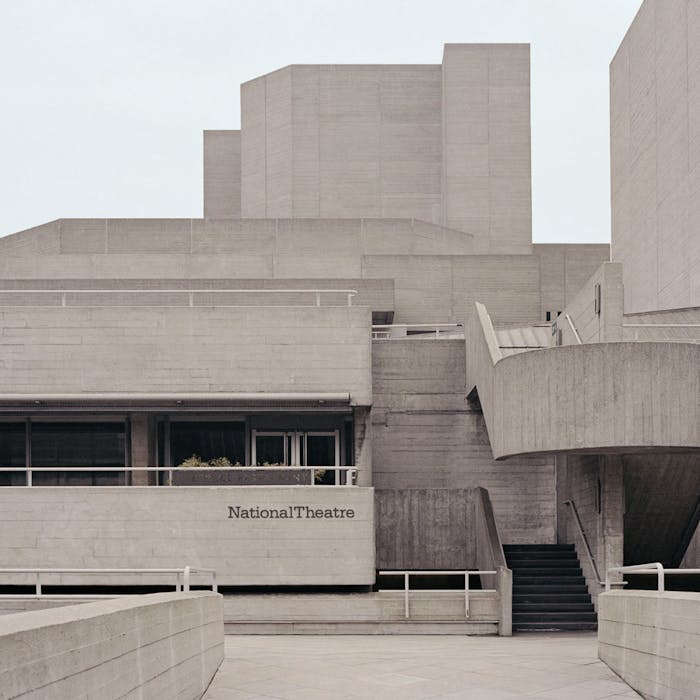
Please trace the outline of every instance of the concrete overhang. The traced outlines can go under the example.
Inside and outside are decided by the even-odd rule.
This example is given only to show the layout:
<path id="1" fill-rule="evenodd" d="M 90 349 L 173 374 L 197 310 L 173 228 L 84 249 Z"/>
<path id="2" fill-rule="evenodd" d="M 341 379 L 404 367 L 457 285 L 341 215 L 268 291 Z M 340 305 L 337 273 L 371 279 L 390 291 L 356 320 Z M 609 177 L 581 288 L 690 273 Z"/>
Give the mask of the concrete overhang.
<path id="1" fill-rule="evenodd" d="M 206 412 L 236 411 L 267 412 L 351 412 L 352 404 L 350 392 L 320 393 L 272 393 L 268 392 L 254 393 L 146 393 L 112 392 L 86 393 L 39 394 L 0 394 L 0 412 L 8 413 L 19 412 L 26 413 L 57 412 L 83 412 L 87 411 L 104 412 L 124 411 L 155 412 L 199 411 Z"/>

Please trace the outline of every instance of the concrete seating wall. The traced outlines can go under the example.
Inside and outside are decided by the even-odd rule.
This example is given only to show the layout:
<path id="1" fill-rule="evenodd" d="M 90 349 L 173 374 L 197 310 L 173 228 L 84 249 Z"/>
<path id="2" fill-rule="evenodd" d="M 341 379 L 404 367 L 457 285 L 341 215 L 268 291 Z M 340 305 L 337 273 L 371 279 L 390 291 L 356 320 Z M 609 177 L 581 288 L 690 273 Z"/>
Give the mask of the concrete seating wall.
<path id="1" fill-rule="evenodd" d="M 202 696 L 223 659 L 223 616 L 221 595 L 209 592 L 158 593 L 7 615 L 0 618 L 0 700 L 12 698 L 69 698 L 98 697 L 102 700 L 123 697 L 197 699 Z"/>
<path id="2" fill-rule="evenodd" d="M 598 598 L 598 624 L 599 658 L 632 687 L 649 700 L 685 700 L 698 697 L 700 683 L 700 593 L 684 592 L 626 591 L 601 594 Z"/>

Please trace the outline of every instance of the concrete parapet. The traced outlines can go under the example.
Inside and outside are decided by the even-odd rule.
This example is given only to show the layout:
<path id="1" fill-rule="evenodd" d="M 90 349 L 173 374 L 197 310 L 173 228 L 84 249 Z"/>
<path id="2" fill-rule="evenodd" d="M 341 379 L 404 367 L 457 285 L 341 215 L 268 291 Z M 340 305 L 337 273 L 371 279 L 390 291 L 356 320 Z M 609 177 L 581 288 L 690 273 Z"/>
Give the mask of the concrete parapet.
<path id="1" fill-rule="evenodd" d="M 124 598 L 7 615 L 0 618 L 0 698 L 54 697 L 59 698 L 98 697 L 104 700 L 126 697 L 198 699 L 203 694 L 223 659 L 223 624 L 221 595 L 207 592 L 165 593 Z"/>
<path id="2" fill-rule="evenodd" d="M 683 592 L 622 591 L 601 594 L 598 599 L 598 622 L 599 658 L 636 690 L 649 700 L 690 700 L 700 696 L 700 593 Z"/>

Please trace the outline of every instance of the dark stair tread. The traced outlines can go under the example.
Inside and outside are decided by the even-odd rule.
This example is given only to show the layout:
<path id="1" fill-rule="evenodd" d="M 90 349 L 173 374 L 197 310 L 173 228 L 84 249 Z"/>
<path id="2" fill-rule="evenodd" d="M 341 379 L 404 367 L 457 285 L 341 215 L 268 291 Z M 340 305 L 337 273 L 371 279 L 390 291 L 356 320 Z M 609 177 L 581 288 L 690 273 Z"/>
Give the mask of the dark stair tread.
<path id="1" fill-rule="evenodd" d="M 556 621 L 560 620 L 567 621 L 596 622 L 597 616 L 595 612 L 571 612 L 567 611 L 557 612 L 549 612 L 536 611 L 532 612 L 513 612 L 513 622 L 520 622 L 532 620 L 537 621 Z"/>
<path id="2" fill-rule="evenodd" d="M 585 585 L 585 578 L 582 576 L 565 576 L 553 577 L 531 576 L 523 574 L 513 576 L 513 584 L 514 588 L 521 585 L 540 585 L 544 583 L 552 585 Z"/>
<path id="3" fill-rule="evenodd" d="M 529 603 L 545 603 L 553 605 L 571 603 L 589 603 L 590 597 L 586 594 L 581 593 L 575 594 L 560 594 L 555 593 L 551 594 L 513 594 L 513 605 L 519 605 Z"/>
<path id="4" fill-rule="evenodd" d="M 564 621 L 552 622 L 548 621 L 546 622 L 529 622 L 518 624 L 513 623 L 513 631 L 518 632 L 533 632 L 556 631 L 593 631 L 597 630 L 597 623 L 593 622 L 562 622 Z"/>
<path id="5" fill-rule="evenodd" d="M 541 550 L 544 551 L 574 551 L 574 544 L 504 544 L 503 546 L 504 552 Z"/>
<path id="6" fill-rule="evenodd" d="M 529 602 L 513 603 L 513 613 L 540 612 L 595 612 L 592 603 L 583 602 L 571 603 L 542 601 L 544 602 Z"/>
<path id="7" fill-rule="evenodd" d="M 551 586 L 541 585 L 523 586 L 513 587 L 513 595 L 520 594 L 524 595 L 529 594 L 588 594 L 588 588 L 584 585 L 577 585 L 565 586 L 560 584 Z"/>
<path id="8" fill-rule="evenodd" d="M 578 561 L 577 555 L 575 551 L 539 551 L 535 552 L 515 551 L 506 553 L 506 558 L 509 562 L 521 561 L 525 560 L 538 559 L 565 561 L 573 560 Z"/>
<path id="9" fill-rule="evenodd" d="M 580 564 L 578 558 L 572 558 L 564 559 L 560 558 L 542 559 L 530 558 L 518 559 L 516 560 L 508 558 L 507 561 L 509 568 L 579 568 Z"/>
<path id="10" fill-rule="evenodd" d="M 543 577 L 554 576 L 558 577 L 565 576 L 578 577 L 582 576 L 582 570 L 579 568 L 521 568 L 515 569 L 509 567 L 514 573 L 519 575 L 524 574 L 530 576 L 539 576 Z"/>

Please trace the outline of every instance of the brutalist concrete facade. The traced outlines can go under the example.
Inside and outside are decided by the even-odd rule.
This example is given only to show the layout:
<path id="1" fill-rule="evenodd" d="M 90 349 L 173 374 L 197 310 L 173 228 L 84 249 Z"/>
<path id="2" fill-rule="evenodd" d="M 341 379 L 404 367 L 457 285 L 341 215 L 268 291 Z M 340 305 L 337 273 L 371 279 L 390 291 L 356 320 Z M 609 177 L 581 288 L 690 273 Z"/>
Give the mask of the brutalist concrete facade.
<path id="1" fill-rule="evenodd" d="M 30 467 L 52 467 L 51 476 L 35 472 L 35 491 L 2 489 L 3 513 L 42 507 L 41 491 L 64 483 L 85 486 L 76 504 L 100 542 L 109 529 L 91 509 L 90 486 L 107 489 L 117 477 L 141 488 L 107 492 L 111 508 L 130 507 L 148 522 L 141 540 L 131 532 L 128 546 L 66 547 L 46 533 L 52 518 L 39 518 L 19 562 L 15 529 L 0 544 L 0 561 L 11 567 L 52 559 L 81 567 L 152 558 L 171 566 L 178 550 L 158 545 L 173 529 L 187 541 L 187 554 L 211 564 L 220 556 L 230 585 L 373 586 L 377 569 L 462 569 L 482 567 L 483 539 L 519 546 L 575 545 L 591 594 L 607 567 L 650 558 L 680 563 L 692 537 L 698 488 L 700 335 L 687 323 L 654 323 L 653 307 L 623 299 L 623 290 L 638 289 L 642 272 L 634 255 L 611 263 L 608 245 L 532 245 L 531 231 L 529 46 L 517 45 L 449 45 L 440 66 L 290 66 L 242 85 L 242 130 L 204 132 L 204 219 L 62 219 L 0 239 L 0 418 L 2 459 L 17 470 L 2 483 L 23 487 Z M 319 510 L 343 508 L 343 492 L 353 488 L 354 518 L 325 523 L 325 516 L 294 523 L 294 533 L 276 522 L 228 535 L 196 511 L 242 499 L 252 508 L 285 509 L 284 488 Z M 82 475 L 68 474 L 72 435 L 93 422 L 119 447 L 79 460 Z M 203 478 L 203 472 L 162 476 L 170 468 L 209 461 L 229 468 Z M 167 519 L 143 515 L 158 510 L 159 487 L 184 495 L 170 495 Z M 218 497 L 181 498 L 198 485 L 222 490 Z M 614 219 L 614 249 L 623 252 L 626 233 Z M 625 187 L 614 172 L 614 217 L 620 215 L 616 191 Z M 128 467 L 159 467 L 163 472 L 123 472 Z M 613 99 L 613 152 L 619 138 Z M 669 499 L 654 498 L 663 482 Z M 498 530 L 490 539 L 483 517 Z M 291 480 L 281 467 L 299 467 Z M 652 518 L 655 531 L 639 526 Z"/>

